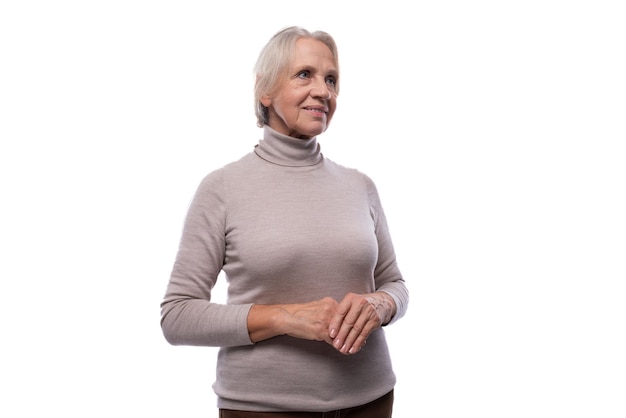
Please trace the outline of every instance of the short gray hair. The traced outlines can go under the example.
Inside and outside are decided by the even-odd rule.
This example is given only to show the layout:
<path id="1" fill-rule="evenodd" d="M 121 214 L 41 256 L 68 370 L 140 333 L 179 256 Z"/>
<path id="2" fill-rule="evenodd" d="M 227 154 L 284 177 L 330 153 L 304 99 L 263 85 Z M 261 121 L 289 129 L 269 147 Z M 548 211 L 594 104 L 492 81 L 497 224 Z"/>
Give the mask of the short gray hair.
<path id="1" fill-rule="evenodd" d="M 262 127 L 269 123 L 269 117 L 268 108 L 261 103 L 261 97 L 266 94 L 271 93 L 278 85 L 285 73 L 290 67 L 295 47 L 296 41 L 301 38 L 308 38 L 318 40 L 325 44 L 330 50 L 334 59 L 337 70 L 339 70 L 338 56 L 338 52 L 336 44 L 332 36 L 323 31 L 317 31 L 311 32 L 301 27 L 295 26 L 290 26 L 281 30 L 274 35 L 262 49 L 254 68 L 255 78 L 254 96 L 255 106 L 255 112 L 257 119 L 257 126 Z M 336 87 L 336 93 L 339 94 L 339 80 L 337 80 Z"/>

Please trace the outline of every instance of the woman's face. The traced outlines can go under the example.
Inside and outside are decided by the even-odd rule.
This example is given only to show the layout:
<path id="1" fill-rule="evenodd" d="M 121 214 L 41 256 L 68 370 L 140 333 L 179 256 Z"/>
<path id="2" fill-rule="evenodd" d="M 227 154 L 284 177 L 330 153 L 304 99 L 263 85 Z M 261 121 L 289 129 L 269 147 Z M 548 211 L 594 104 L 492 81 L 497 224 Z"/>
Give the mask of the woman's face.
<path id="1" fill-rule="evenodd" d="M 325 131 L 328 126 L 336 108 L 337 95 L 335 87 L 338 79 L 338 70 L 335 65 L 331 51 L 323 42 L 308 38 L 299 38 L 296 43 L 295 51 L 291 65 L 285 78 L 278 83 L 278 87 L 272 94 L 264 95 L 261 99 L 262 104 L 269 108 L 269 126 L 280 133 L 293 137 L 307 139 L 315 136 Z"/>

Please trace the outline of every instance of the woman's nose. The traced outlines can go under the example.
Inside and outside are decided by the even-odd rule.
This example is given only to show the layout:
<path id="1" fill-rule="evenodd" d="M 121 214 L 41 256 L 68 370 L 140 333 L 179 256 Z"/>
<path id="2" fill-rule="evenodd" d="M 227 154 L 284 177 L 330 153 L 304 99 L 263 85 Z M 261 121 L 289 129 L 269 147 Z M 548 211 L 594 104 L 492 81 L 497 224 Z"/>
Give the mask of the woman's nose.
<path id="1" fill-rule="evenodd" d="M 327 84 L 325 79 L 316 78 L 313 87 L 312 85 L 311 96 L 313 97 L 325 99 L 329 99 L 332 94 Z"/>

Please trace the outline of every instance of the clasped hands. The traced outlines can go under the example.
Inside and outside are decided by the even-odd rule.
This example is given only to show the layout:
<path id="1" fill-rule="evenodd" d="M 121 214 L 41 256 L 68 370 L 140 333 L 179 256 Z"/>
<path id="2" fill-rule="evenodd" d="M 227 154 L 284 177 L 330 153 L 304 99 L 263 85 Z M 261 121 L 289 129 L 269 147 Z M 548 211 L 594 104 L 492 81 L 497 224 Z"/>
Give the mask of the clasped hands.
<path id="1" fill-rule="evenodd" d="M 358 353 L 364 346 L 369 335 L 376 329 L 389 322 L 395 312 L 395 304 L 391 296 L 384 292 L 375 292 L 362 295 L 353 293 L 349 293 L 339 302 L 329 297 L 307 303 L 283 305 L 281 307 L 286 315 L 283 319 L 285 328 L 281 333 L 298 338 L 320 341 L 324 341 L 332 346 L 341 353 L 346 355 Z"/>

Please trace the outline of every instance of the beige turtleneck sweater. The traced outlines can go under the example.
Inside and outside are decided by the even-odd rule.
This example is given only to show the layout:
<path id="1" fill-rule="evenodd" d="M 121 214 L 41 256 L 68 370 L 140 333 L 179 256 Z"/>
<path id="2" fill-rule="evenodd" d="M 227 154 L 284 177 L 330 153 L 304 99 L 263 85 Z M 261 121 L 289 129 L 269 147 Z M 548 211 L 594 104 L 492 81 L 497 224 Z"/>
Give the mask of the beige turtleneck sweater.
<path id="1" fill-rule="evenodd" d="M 360 293 L 384 291 L 393 297 L 397 307 L 392 323 L 404 315 L 408 302 L 408 292 L 398 267 L 383 210 L 374 183 L 361 172 L 338 165 L 322 155 L 316 137 L 308 140 L 292 138 L 265 127 L 263 138 L 250 154 L 209 174 L 203 179 L 189 208 L 171 277 L 162 305 L 162 328 L 167 341 L 175 345 L 219 346 L 215 390 L 220 408 L 259 411 L 327 411 L 361 405 L 382 396 L 394 387 L 395 379 L 383 328 L 373 331 L 360 353 L 345 356 L 326 343 L 281 336 L 255 343 L 249 339 L 246 317 L 252 304 L 302 303 L 330 296 L 339 301 L 349 292 Z M 228 282 L 227 304 L 211 303 L 211 291 L 222 269 Z"/>

